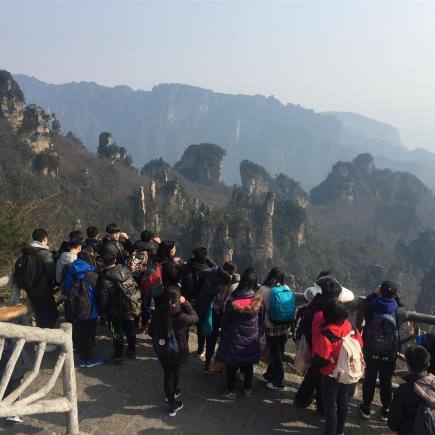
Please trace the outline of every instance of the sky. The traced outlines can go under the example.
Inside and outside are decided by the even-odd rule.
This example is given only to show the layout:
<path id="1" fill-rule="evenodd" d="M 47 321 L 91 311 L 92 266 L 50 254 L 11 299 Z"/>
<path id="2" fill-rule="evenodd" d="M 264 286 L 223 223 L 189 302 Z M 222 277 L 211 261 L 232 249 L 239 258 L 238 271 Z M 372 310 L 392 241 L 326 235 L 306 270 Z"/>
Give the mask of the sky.
<path id="1" fill-rule="evenodd" d="M 284 103 L 290 102 L 319 112 L 328 110 L 357 112 L 395 126 L 400 129 L 402 142 L 410 148 L 420 147 L 435 151 L 435 1 L 329 0 L 278 1 L 270 0 L 220 1 L 198 0 L 185 1 L 81 0 L 0 0 L 1 21 L 0 30 L 0 68 L 16 73 L 28 74 L 50 83 L 63 83 L 73 81 L 91 81 L 110 86 L 124 84 L 136 89 L 148 90 L 158 83 L 185 83 L 227 93 L 274 95 Z"/>

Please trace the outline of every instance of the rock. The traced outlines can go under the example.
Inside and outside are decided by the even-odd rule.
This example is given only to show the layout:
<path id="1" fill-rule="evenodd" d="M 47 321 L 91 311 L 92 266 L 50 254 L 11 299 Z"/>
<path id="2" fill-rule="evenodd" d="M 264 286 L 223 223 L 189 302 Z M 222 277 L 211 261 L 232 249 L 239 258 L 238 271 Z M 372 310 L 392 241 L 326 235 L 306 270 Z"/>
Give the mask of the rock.
<path id="1" fill-rule="evenodd" d="M 51 140 L 50 129 L 49 127 L 50 123 L 50 116 L 46 114 L 40 106 L 30 105 L 25 108 L 22 123 L 18 132 L 21 140 L 29 145 L 32 151 L 36 154 L 38 154 L 46 151 L 53 147 Z"/>
<path id="2" fill-rule="evenodd" d="M 273 183 L 273 179 L 265 169 L 265 168 L 259 165 L 248 160 L 243 160 L 240 164 L 240 173 L 242 184 L 242 188 L 244 192 L 250 196 L 257 195 L 266 194 L 270 189 Z"/>
<path id="3" fill-rule="evenodd" d="M 20 128 L 23 120 L 25 103 L 24 96 L 18 85 L 9 72 L 4 70 L 0 70 L 0 118 L 4 118 L 8 120 L 13 130 L 16 131 Z"/>

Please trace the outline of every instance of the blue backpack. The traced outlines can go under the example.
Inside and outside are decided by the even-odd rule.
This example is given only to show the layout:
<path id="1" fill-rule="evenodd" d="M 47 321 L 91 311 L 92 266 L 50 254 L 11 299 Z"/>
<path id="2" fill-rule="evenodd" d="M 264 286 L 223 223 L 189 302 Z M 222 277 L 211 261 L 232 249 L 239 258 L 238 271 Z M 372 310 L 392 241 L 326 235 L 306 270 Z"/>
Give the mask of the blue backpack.
<path id="1" fill-rule="evenodd" d="M 167 337 L 161 337 L 158 332 L 156 328 L 153 332 L 152 337 L 152 341 L 154 350 L 158 357 L 163 359 L 168 358 L 172 358 L 178 356 L 179 352 L 179 344 L 177 339 L 173 333 L 168 335 Z"/>
<path id="2" fill-rule="evenodd" d="M 269 318 L 272 323 L 277 324 L 283 324 L 290 323 L 294 320 L 295 316 L 296 306 L 296 302 L 295 297 L 292 291 L 285 285 L 280 285 L 282 286 L 272 287 L 270 294 L 269 305 Z"/>

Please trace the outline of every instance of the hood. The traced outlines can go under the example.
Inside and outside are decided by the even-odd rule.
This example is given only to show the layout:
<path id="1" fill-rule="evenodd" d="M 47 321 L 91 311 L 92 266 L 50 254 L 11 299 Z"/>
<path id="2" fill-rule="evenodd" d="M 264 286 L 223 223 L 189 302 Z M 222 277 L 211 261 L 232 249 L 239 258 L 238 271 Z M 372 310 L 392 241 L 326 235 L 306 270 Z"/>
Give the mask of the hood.
<path id="1" fill-rule="evenodd" d="M 194 258 L 191 258 L 188 262 L 188 267 L 196 271 L 202 271 L 208 269 L 209 267 L 206 261 L 202 262 Z"/>
<path id="2" fill-rule="evenodd" d="M 352 330 L 352 326 L 350 322 L 346 320 L 343 323 L 339 324 L 330 324 L 325 327 L 325 329 L 329 330 L 335 337 L 344 337 L 349 334 Z"/>
<path id="3" fill-rule="evenodd" d="M 63 266 L 70 264 L 77 260 L 77 254 L 69 252 L 63 252 L 59 258 L 58 262 Z"/>
<path id="4" fill-rule="evenodd" d="M 42 249 L 47 250 L 49 250 L 48 246 L 44 245 L 41 243 L 36 241 L 32 241 L 29 245 L 24 247 L 21 251 L 23 255 L 29 255 L 34 253 Z"/>
<path id="5" fill-rule="evenodd" d="M 380 297 L 373 300 L 373 304 L 374 310 L 376 313 L 385 314 L 391 314 L 398 308 L 398 304 L 397 303 L 394 299 L 389 299 Z"/>
<path id="6" fill-rule="evenodd" d="M 106 278 L 110 280 L 111 281 L 123 282 L 132 277 L 131 271 L 125 266 L 124 266 L 120 264 L 116 264 L 115 266 L 105 270 L 104 274 Z"/>
<path id="7" fill-rule="evenodd" d="M 418 396 L 420 396 L 431 408 L 435 408 L 435 376 L 432 374 L 430 374 L 415 382 L 414 386 L 414 390 Z"/>
<path id="8" fill-rule="evenodd" d="M 96 268 L 95 267 L 90 265 L 84 261 L 80 259 L 76 259 L 78 260 L 74 261 L 71 267 L 71 274 L 80 278 L 78 279 L 83 279 L 84 276 L 86 272 L 90 271 L 95 272 Z"/>
<path id="9" fill-rule="evenodd" d="M 255 297 L 239 299 L 234 300 L 232 303 L 233 308 L 237 311 L 243 313 L 253 313 L 258 312 L 261 306 L 262 302 L 262 298 L 260 295 L 256 295 Z"/>

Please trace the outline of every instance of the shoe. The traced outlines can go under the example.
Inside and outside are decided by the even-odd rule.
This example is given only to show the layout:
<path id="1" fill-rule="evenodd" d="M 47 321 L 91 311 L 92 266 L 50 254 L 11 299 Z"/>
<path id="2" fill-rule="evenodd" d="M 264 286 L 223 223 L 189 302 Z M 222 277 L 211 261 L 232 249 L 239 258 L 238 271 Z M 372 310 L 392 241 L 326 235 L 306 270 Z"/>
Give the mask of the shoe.
<path id="1" fill-rule="evenodd" d="M 387 422 L 388 420 L 389 415 L 389 411 L 388 407 L 387 409 L 382 408 L 380 417 L 382 421 Z"/>
<path id="2" fill-rule="evenodd" d="M 285 391 L 285 387 L 284 385 L 280 386 L 275 386 L 272 382 L 268 382 L 266 386 L 270 389 L 276 391 Z"/>
<path id="3" fill-rule="evenodd" d="M 309 399 L 309 400 L 304 402 L 299 399 L 297 399 L 296 396 L 293 402 L 294 405 L 300 408 L 306 408 L 308 407 L 312 404 L 314 400 L 313 399 Z"/>
<path id="4" fill-rule="evenodd" d="M 222 372 L 220 371 L 215 371 L 211 370 L 210 366 L 206 364 L 205 366 L 204 364 L 203 372 L 207 374 L 216 374 Z"/>
<path id="5" fill-rule="evenodd" d="M 371 409 L 363 404 L 361 404 L 359 408 L 360 409 L 360 413 L 363 418 L 367 420 L 370 419 L 371 413 Z"/>
<path id="6" fill-rule="evenodd" d="M 86 360 L 80 360 L 79 363 L 79 367 L 82 368 L 86 367 L 86 365 L 88 361 Z"/>
<path id="7" fill-rule="evenodd" d="M 127 350 L 127 353 L 126 354 L 129 359 L 135 360 L 136 358 L 136 352 L 134 351 Z"/>
<path id="8" fill-rule="evenodd" d="M 227 387 L 224 388 L 220 390 L 219 391 L 220 394 L 229 399 L 234 400 L 236 397 L 236 395 L 234 391 L 229 391 Z"/>
<path id="9" fill-rule="evenodd" d="M 252 396 L 252 390 L 244 389 L 243 391 L 245 399 L 246 398 L 251 398 Z"/>
<path id="10" fill-rule="evenodd" d="M 174 407 L 170 407 L 169 410 L 168 415 L 171 417 L 175 417 L 178 411 L 180 411 L 183 407 L 184 405 L 182 401 L 177 401 Z"/>
<path id="11" fill-rule="evenodd" d="M 23 419 L 22 421 L 21 417 L 17 416 L 11 416 L 9 417 L 5 417 L 6 421 L 14 423 L 23 423 Z"/>
<path id="12" fill-rule="evenodd" d="M 98 357 L 97 357 L 90 360 L 85 361 L 85 365 L 82 367 L 90 368 L 99 365 L 103 363 L 103 359 Z"/>
<path id="13" fill-rule="evenodd" d="M 122 365 L 123 363 L 123 358 L 121 357 L 112 356 L 107 362 L 108 364 L 115 365 Z"/>
<path id="14" fill-rule="evenodd" d="M 178 388 L 175 393 L 174 396 L 175 399 L 178 399 L 181 395 L 181 389 Z M 164 398 L 165 402 L 169 402 L 168 401 L 167 397 Z"/>
<path id="15" fill-rule="evenodd" d="M 261 382 L 266 383 L 272 382 L 272 380 L 268 378 L 265 374 L 255 373 L 254 375 L 255 379 L 256 379 Z"/>

